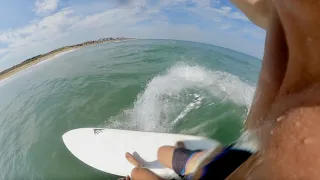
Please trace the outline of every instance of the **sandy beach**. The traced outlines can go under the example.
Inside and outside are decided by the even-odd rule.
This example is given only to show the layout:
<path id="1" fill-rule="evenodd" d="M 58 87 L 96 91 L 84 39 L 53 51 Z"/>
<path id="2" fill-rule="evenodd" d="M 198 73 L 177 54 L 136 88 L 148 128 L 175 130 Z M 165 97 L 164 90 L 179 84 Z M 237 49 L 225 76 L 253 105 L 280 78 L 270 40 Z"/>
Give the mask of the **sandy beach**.
<path id="1" fill-rule="evenodd" d="M 65 49 L 65 50 L 53 53 L 43 57 L 37 59 L 28 63 L 22 65 L 13 69 L 12 69 L 9 71 L 5 73 L 0 75 L 0 81 L 1 81 L 21 71 L 28 68 L 41 62 L 47 60 L 56 56 L 57 55 L 62 54 L 60 53 L 65 53 L 76 49 Z"/>
<path id="2" fill-rule="evenodd" d="M 111 42 L 117 42 L 129 40 L 133 39 L 131 38 L 122 38 L 118 39 L 114 38 L 104 38 L 106 39 L 101 39 L 94 41 L 90 41 L 70 46 L 63 47 L 52 51 L 45 54 L 39 55 L 26 60 L 19 64 L 1 72 L 0 73 L 0 81 L 1 81 L 19 72 L 39 63 L 45 61 L 49 59 L 78 49 L 89 46 L 106 43 Z"/>

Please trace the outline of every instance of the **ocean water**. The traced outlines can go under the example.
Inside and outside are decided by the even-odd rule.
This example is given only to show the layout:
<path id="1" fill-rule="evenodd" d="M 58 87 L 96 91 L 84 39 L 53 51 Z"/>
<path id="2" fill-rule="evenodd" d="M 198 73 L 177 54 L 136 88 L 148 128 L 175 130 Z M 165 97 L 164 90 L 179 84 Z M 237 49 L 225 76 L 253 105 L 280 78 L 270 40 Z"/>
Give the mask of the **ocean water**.
<path id="1" fill-rule="evenodd" d="M 58 56 L 27 69 L 5 80 L 0 82 L 0 179 L 116 179 L 116 177 L 91 168 L 78 160 L 64 147 L 61 136 L 70 129 L 88 127 L 103 127 L 147 131 L 179 133 L 206 136 L 227 144 L 237 139 L 242 132 L 244 120 L 247 114 L 254 92 L 261 61 L 253 57 L 237 52 L 223 48 L 206 44 L 182 41 L 166 40 L 135 40 L 88 47 Z"/>

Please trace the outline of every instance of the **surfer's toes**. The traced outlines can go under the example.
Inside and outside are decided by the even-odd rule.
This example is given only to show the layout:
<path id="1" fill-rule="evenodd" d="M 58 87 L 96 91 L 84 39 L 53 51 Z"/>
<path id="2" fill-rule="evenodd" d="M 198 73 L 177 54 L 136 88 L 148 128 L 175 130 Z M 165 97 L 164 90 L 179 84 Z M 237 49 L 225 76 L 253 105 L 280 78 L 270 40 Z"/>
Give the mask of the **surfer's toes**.
<path id="1" fill-rule="evenodd" d="M 128 160 L 132 155 L 128 152 L 125 153 L 125 158 Z"/>
<path id="2" fill-rule="evenodd" d="M 140 164 L 135 157 L 131 154 L 127 152 L 125 153 L 125 157 L 128 161 L 130 163 L 134 166 L 136 167 L 140 166 Z"/>
<path id="3" fill-rule="evenodd" d="M 176 147 L 181 148 L 185 148 L 185 144 L 181 141 L 177 141 L 176 143 Z"/>

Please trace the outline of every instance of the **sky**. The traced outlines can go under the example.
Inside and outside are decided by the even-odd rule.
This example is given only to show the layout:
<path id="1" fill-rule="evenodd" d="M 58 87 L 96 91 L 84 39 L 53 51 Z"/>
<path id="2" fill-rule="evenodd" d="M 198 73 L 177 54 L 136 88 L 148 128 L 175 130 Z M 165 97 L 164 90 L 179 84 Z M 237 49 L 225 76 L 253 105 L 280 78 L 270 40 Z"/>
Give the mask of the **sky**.
<path id="1" fill-rule="evenodd" d="M 8 68 L 36 55 L 47 52 L 60 47 L 74 44 L 105 37 L 130 37 L 146 39 L 169 39 L 186 40 L 206 43 L 224 47 L 238 51 L 262 59 L 265 36 L 265 31 L 251 23 L 240 11 L 227 0 L 0 0 L 0 71 Z"/>

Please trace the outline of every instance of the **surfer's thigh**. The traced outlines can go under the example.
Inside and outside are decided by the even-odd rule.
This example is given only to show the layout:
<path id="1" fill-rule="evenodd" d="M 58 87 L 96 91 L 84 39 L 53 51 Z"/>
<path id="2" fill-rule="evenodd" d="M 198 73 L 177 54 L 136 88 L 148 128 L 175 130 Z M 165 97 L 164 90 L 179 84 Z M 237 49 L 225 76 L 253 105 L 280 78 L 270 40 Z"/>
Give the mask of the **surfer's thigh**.
<path id="1" fill-rule="evenodd" d="M 132 170 L 131 175 L 132 180 L 164 180 L 164 179 L 158 176 L 150 170 L 146 168 L 145 168 L 136 167 Z"/>
<path id="2" fill-rule="evenodd" d="M 171 146 L 163 146 L 158 149 L 158 159 L 161 164 L 165 166 L 174 170 L 178 175 L 183 176 L 194 171 L 196 166 L 198 162 L 199 157 L 205 153 L 201 150 L 191 150 L 184 148 L 179 148 Z"/>
<path id="3" fill-rule="evenodd" d="M 174 152 L 176 148 L 177 147 L 171 146 L 161 146 L 158 150 L 157 155 L 158 161 L 163 165 L 168 168 L 169 168 L 173 169 L 172 162 Z"/>

